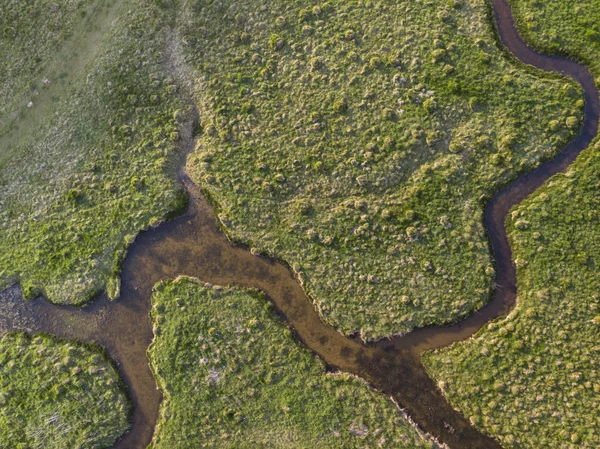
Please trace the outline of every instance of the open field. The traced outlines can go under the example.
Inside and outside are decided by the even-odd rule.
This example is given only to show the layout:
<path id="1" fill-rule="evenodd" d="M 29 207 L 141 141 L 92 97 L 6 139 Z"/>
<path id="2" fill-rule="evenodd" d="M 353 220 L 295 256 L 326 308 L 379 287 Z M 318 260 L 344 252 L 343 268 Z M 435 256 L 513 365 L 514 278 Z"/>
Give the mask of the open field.
<path id="1" fill-rule="evenodd" d="M 95 3 L 90 0 L 62 0 L 58 1 L 40 0 L 3 0 L 0 4 L 0 56 L 2 60 L 0 67 L 0 96 L 3 100 L 0 106 L 0 124 L 4 124 L 29 102 L 32 94 L 44 84 L 43 79 L 38 79 L 44 70 L 52 61 L 54 56 L 77 30 L 84 27 L 85 18 L 89 13 L 98 12 L 90 6 Z"/>
<path id="2" fill-rule="evenodd" d="M 159 421 L 151 448 L 211 447 L 216 448 L 362 448 L 366 447 L 397 448 L 435 447 L 418 434 L 404 418 L 391 400 L 372 390 L 361 381 L 348 375 L 327 373 L 321 361 L 298 343 L 276 315 L 263 295 L 255 292 L 227 288 L 212 288 L 189 278 L 159 283 L 153 296 L 152 318 L 155 325 L 155 339 L 149 351 L 150 359 L 164 397 Z"/>
<path id="3" fill-rule="evenodd" d="M 140 230 L 158 223 L 181 203 L 182 198 L 175 183 L 175 170 L 180 161 L 177 129 L 185 113 L 173 78 L 168 75 L 167 33 L 162 31 L 173 15 L 150 2 L 134 0 L 127 2 L 83 2 L 79 8 L 70 3 L 35 2 L 36 6 L 0 8 L 6 20 L 18 27 L 18 32 L 1 37 L 0 52 L 12 55 L 9 62 L 17 68 L 23 63 L 23 71 L 40 58 L 39 69 L 23 77 L 29 86 L 12 86 L 20 72 L 0 73 L 3 88 L 15 94 L 7 96 L 7 104 L 17 104 L 16 114 L 4 110 L 0 119 L 0 288 L 20 279 L 26 297 L 42 293 L 52 301 L 62 303 L 81 303 L 108 286 L 109 294 L 114 297 L 118 291 L 118 271 L 126 248 Z M 20 48 L 36 48 L 47 32 L 54 39 L 39 47 L 39 57 L 25 51 L 17 62 Z M 37 17 L 31 10 L 41 10 Z"/>
<path id="4" fill-rule="evenodd" d="M 518 306 L 509 317 L 492 324 L 473 340 L 425 356 L 426 364 L 452 403 L 484 431 L 501 439 L 506 448 L 595 448 L 600 446 L 600 377 L 597 360 L 600 349 L 600 304 L 597 255 L 600 248 L 600 234 L 598 230 L 600 151 L 599 140 L 581 155 L 565 175 L 555 176 L 514 211 L 507 224 L 518 272 Z M 578 2 L 577 6 L 558 1 L 536 2 L 513 0 L 516 17 L 528 42 L 542 50 L 575 56 L 587 64 L 600 81 L 600 47 L 593 32 L 600 5 L 597 1 Z"/>
<path id="5" fill-rule="evenodd" d="M 91 449 L 108 447 L 128 429 L 129 402 L 122 389 L 118 373 L 97 347 L 83 345 L 40 334 L 30 337 L 23 334 L 15 333 L 4 336 L 0 341 L 0 449 L 51 449 L 82 448 Z"/>
<path id="6" fill-rule="evenodd" d="M 357 331 L 368 340 L 430 324 L 459 320 L 487 301 L 494 273 L 482 225 L 483 201 L 502 185 L 552 155 L 578 130 L 583 104 L 578 89 L 565 80 L 530 71 L 504 55 L 496 43 L 484 0 L 446 2 L 336 1 L 320 4 L 304 0 L 287 2 L 227 1 L 208 4 L 189 2 L 178 23 L 187 49 L 187 62 L 202 74 L 203 94 L 198 100 L 204 130 L 187 170 L 217 204 L 226 233 L 260 252 L 273 255 L 291 264 L 326 321 L 346 334 Z"/>

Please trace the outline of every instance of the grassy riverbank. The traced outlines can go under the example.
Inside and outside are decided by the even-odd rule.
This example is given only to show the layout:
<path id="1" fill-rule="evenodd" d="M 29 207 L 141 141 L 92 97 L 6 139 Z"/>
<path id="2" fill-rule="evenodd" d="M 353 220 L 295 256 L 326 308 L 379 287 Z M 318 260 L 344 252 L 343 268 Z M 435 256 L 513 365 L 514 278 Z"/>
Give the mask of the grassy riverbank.
<path id="1" fill-rule="evenodd" d="M 293 265 L 326 322 L 346 333 L 359 331 L 364 338 L 376 338 L 430 324 L 459 320 L 486 302 L 494 274 L 482 225 L 483 203 L 499 186 L 554 154 L 577 129 L 583 111 L 579 90 L 563 79 L 532 72 L 509 59 L 497 45 L 484 0 L 447 2 L 335 1 L 319 4 L 312 1 L 272 2 L 225 1 L 211 4 L 188 4 L 180 24 L 189 62 L 201 76 L 203 89 L 199 102 L 204 131 L 187 169 L 218 205 L 222 224 L 231 236 Z"/>
<path id="2" fill-rule="evenodd" d="M 600 235 L 597 230 L 599 217 L 598 172 L 600 165 L 600 145 L 583 154 L 566 176 L 557 176 L 515 211 L 510 222 L 510 237 L 518 268 L 518 305 L 510 316 L 490 325 L 474 339 L 425 356 L 426 365 L 453 405 L 486 433 L 499 437 L 505 448 L 595 448 L 600 446 L 600 377 L 597 360 L 600 349 L 600 285 L 597 255 L 600 251 Z"/>
<path id="3" fill-rule="evenodd" d="M 148 353 L 164 398 L 152 448 L 189 447 L 238 448 L 268 447 L 273 448 L 361 448 L 365 447 L 400 448 L 434 447 L 425 441 L 403 417 L 391 400 L 372 390 L 361 381 L 348 375 L 327 374 L 320 360 L 298 343 L 276 315 L 262 294 L 240 290 L 207 287 L 195 280 L 185 278 L 157 285 L 153 297 L 152 318 L 155 324 L 156 337 Z"/>
<path id="4" fill-rule="evenodd" d="M 597 82 L 600 86 L 600 20 L 600 3 L 596 0 L 579 0 L 575 2 L 564 2 L 557 0 L 551 0 L 540 2 L 533 0 L 509 0 L 520 32 L 528 43 L 540 50 L 548 53 L 566 55 L 584 63 L 596 77 Z"/>
<path id="5" fill-rule="evenodd" d="M 0 339 L 0 449 L 28 448 L 61 449 L 83 447 L 91 449 L 108 447 L 128 429 L 129 402 L 122 390 L 118 374 L 97 348 L 84 346 L 44 335 L 29 337 L 23 334 L 9 334 Z"/>
<path id="6" fill-rule="evenodd" d="M 600 446 L 600 418 L 600 377 L 597 360 L 600 349 L 600 286 L 597 255 L 600 250 L 600 233 L 598 229 L 600 153 L 600 142 L 583 153 L 564 175 L 555 176 L 513 212 L 508 224 L 518 277 L 518 305 L 510 317 L 491 324 L 473 340 L 427 355 L 424 360 L 451 402 L 484 431 L 500 438 L 506 448 L 595 448 Z M 600 5 L 597 1 L 582 1 L 575 5 L 557 1 L 536 2 L 512 0 L 517 20 L 527 42 L 541 50 L 570 55 L 586 63 L 600 82 L 600 47 L 594 33 Z"/>
<path id="7" fill-rule="evenodd" d="M 6 108 L 0 112 L 0 288 L 20 279 L 26 297 L 42 293 L 56 303 L 82 303 L 107 286 L 112 297 L 118 292 L 118 272 L 125 250 L 139 231 L 159 222 L 181 202 L 175 182 L 175 168 L 180 158 L 177 130 L 185 116 L 174 77 L 169 72 L 169 35 L 164 30 L 174 14 L 144 0 L 101 2 L 77 2 L 64 0 L 57 2 L 42 1 L 13 4 L 0 8 L 4 33 L 0 37 L 0 55 L 6 56 L 0 72 L 0 88 Z"/>

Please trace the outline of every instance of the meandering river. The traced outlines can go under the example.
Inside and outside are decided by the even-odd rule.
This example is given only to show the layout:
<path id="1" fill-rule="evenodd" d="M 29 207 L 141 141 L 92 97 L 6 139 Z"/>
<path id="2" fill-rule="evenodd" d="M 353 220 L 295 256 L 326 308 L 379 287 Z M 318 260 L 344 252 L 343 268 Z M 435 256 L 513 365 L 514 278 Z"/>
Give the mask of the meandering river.
<path id="1" fill-rule="evenodd" d="M 515 57 L 542 70 L 560 73 L 577 81 L 584 88 L 586 105 L 584 124 L 579 134 L 556 157 L 521 177 L 497 193 L 487 205 L 485 211 L 485 224 L 497 271 L 497 287 L 491 302 L 470 317 L 455 325 L 424 328 L 403 336 L 368 344 L 343 336 L 322 321 L 288 266 L 269 259 L 252 255 L 247 248 L 232 244 L 220 231 L 212 208 L 191 181 L 183 173 L 181 177 L 190 195 L 190 207 L 185 215 L 140 235 L 130 249 L 123 266 L 121 296 L 114 302 L 103 296 L 83 309 L 52 305 L 42 299 L 23 302 L 18 285 L 0 293 L 0 334 L 11 331 L 46 332 L 59 337 L 96 342 L 104 347 L 117 364 L 130 392 L 134 406 L 132 429 L 114 445 L 114 449 L 143 449 L 150 443 L 158 415 L 161 397 L 149 366 L 146 351 L 153 337 L 152 326 L 148 313 L 153 284 L 185 274 L 213 284 L 258 288 L 266 292 L 283 319 L 290 324 L 299 340 L 325 361 L 330 368 L 353 373 L 396 400 L 420 427 L 453 449 L 493 449 L 502 447 L 496 440 L 479 432 L 459 413 L 451 407 L 421 364 L 420 355 L 424 350 L 441 347 L 470 337 L 488 321 L 508 313 L 516 302 L 516 274 L 504 225 L 508 212 L 539 187 L 551 176 L 566 169 L 597 135 L 600 101 L 592 76 L 584 66 L 564 58 L 542 55 L 527 47 L 516 30 L 507 0 L 491 0 L 501 41 Z"/>

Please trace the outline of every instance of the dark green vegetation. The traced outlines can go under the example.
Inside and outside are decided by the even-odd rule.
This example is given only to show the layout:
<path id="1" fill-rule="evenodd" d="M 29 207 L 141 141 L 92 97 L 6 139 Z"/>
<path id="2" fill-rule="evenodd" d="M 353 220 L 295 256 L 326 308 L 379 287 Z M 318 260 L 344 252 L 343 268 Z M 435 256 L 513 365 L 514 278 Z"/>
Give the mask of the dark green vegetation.
<path id="1" fill-rule="evenodd" d="M 458 320 L 487 301 L 494 272 L 482 226 L 483 203 L 501 185 L 555 153 L 577 129 L 583 104 L 577 89 L 566 80 L 531 72 L 503 55 L 496 42 L 484 1 L 332 1 L 320 4 L 305 0 L 274 2 L 224 0 L 220 2 L 188 2 L 181 30 L 189 63 L 200 74 L 203 88 L 199 101 L 204 131 L 187 169 L 218 205 L 222 224 L 231 236 L 291 264 L 326 321 L 347 334 L 359 330 L 363 338 L 371 339 L 429 324 Z"/>
<path id="2" fill-rule="evenodd" d="M 426 356 L 425 362 L 452 403 L 484 431 L 501 439 L 505 448 L 600 448 L 600 376 L 598 361 L 600 350 L 600 283 L 598 255 L 600 248 L 599 216 L 600 204 L 600 141 L 594 144 L 579 157 L 566 174 L 553 177 L 538 191 L 514 210 L 507 223 L 518 275 L 518 304 L 511 316 L 491 324 L 472 340 Z M 589 66 L 596 79 L 600 81 L 600 45 L 597 38 L 600 3 L 596 0 L 578 2 L 513 0 L 513 6 L 522 32 L 527 41 L 541 50 L 575 56 Z"/>
<path id="3" fill-rule="evenodd" d="M 107 286 L 112 297 L 118 293 L 118 269 L 126 249 L 139 231 L 159 222 L 180 201 L 174 181 L 179 149 L 177 129 L 184 116 L 174 79 L 168 72 L 170 34 L 163 30 L 171 16 L 152 2 L 137 0 L 126 2 L 22 1 L 16 2 L 1 0 L 0 5 L 0 55 L 3 59 L 0 81 L 4 109 L 0 113 L 0 288 L 20 279 L 26 298 L 42 293 L 54 302 L 81 303 Z"/>
<path id="4" fill-rule="evenodd" d="M 109 446 L 126 431 L 129 425 L 128 421 L 129 403 L 122 389 L 117 372 L 98 349 L 39 334 L 30 338 L 23 334 L 15 333 L 4 336 L 0 341 L 0 448 L 11 449 L 30 449 L 103 448 Z"/>
<path id="5" fill-rule="evenodd" d="M 355 448 L 376 447 L 402 449 L 435 446 L 420 435 L 402 416 L 392 401 L 372 390 L 360 380 L 345 374 L 328 374 L 319 359 L 297 343 L 291 333 L 280 321 L 262 294 L 234 289 L 205 286 L 192 279 L 185 278 L 159 284 L 153 296 L 152 318 L 155 324 L 155 339 L 148 353 L 164 398 L 152 448 L 212 448 Z"/>

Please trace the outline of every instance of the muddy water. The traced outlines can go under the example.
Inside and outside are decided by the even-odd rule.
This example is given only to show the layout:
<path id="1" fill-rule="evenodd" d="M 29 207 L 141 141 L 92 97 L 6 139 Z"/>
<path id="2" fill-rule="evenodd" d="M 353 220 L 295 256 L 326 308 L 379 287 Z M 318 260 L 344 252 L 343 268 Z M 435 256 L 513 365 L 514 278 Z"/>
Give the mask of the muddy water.
<path id="1" fill-rule="evenodd" d="M 586 93 L 586 112 L 584 128 L 559 156 L 519 179 L 496 195 L 486 207 L 485 222 L 496 263 L 499 285 L 492 302 L 471 317 L 454 326 L 425 328 L 403 337 L 367 345 L 343 336 L 322 322 L 302 289 L 287 267 L 275 261 L 251 255 L 248 249 L 231 244 L 218 229 L 212 208 L 188 179 L 182 176 L 190 194 L 190 208 L 187 214 L 154 230 L 141 234 L 132 246 L 123 268 L 121 297 L 114 303 L 102 297 L 84 309 L 54 306 L 41 299 L 23 302 L 16 286 L 0 295 L 0 333 L 13 330 L 44 331 L 62 337 L 96 342 L 104 346 L 117 363 L 130 390 L 134 406 L 132 429 L 113 448 L 143 449 L 151 440 L 161 398 L 149 367 L 145 352 L 152 338 L 152 326 L 148 316 L 151 287 L 161 280 L 187 275 L 215 284 L 259 288 L 266 292 L 284 318 L 293 328 L 299 340 L 321 357 L 330 367 L 356 374 L 395 399 L 423 429 L 454 449 L 492 449 L 501 447 L 496 441 L 478 432 L 457 412 L 451 408 L 421 364 L 420 353 L 425 349 L 443 346 L 469 337 L 488 321 L 508 312 L 515 302 L 516 278 L 505 230 L 503 225 L 509 209 L 530 194 L 550 176 L 566 168 L 597 133 L 600 102 L 590 74 L 584 67 L 565 59 L 543 56 L 527 48 L 514 28 L 506 0 L 491 0 L 496 15 L 500 37 L 505 45 L 521 60 L 544 70 L 561 72 L 581 83 Z"/>
<path id="2" fill-rule="evenodd" d="M 62 337 L 96 342 L 102 345 L 117 362 L 130 390 L 135 407 L 133 428 L 114 448 L 144 448 L 150 442 L 161 399 L 148 364 L 145 352 L 152 338 L 152 326 L 148 317 L 151 289 L 158 281 L 184 275 L 193 276 L 213 284 L 259 288 L 264 291 L 275 304 L 277 309 L 292 326 L 300 340 L 323 359 L 332 368 L 356 374 L 397 400 L 423 428 L 458 448 L 492 448 L 501 446 L 471 428 L 467 422 L 448 405 L 439 391 L 420 365 L 418 354 L 408 350 L 388 352 L 376 347 L 369 347 L 344 336 L 322 322 L 309 299 L 287 266 L 265 258 L 253 256 L 246 248 L 233 245 L 218 228 L 212 208 L 189 180 L 183 177 L 190 194 L 190 209 L 186 215 L 154 230 L 141 234 L 132 247 L 123 267 L 121 297 L 114 303 L 103 297 L 83 309 L 53 306 L 41 298 L 28 303 L 21 300 L 13 289 L 10 301 L 3 301 L 16 309 L 22 323 L 16 327 L 32 331 L 43 331 Z M 0 324 L 0 329 L 15 330 L 11 323 Z"/>

